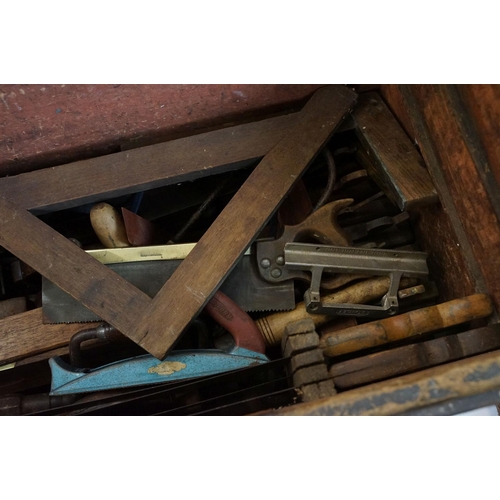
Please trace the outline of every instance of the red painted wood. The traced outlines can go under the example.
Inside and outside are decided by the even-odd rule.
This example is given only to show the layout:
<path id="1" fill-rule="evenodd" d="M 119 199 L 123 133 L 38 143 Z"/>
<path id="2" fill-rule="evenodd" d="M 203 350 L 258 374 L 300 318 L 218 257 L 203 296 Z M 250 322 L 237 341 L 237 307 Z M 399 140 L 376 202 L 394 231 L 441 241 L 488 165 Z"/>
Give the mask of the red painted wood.
<path id="1" fill-rule="evenodd" d="M 132 142 L 142 145 L 193 133 L 214 126 L 230 123 L 238 123 L 274 112 L 300 107 L 320 85 L 79 85 L 22 85 L 0 85 L 0 176 L 10 175 L 119 151 L 121 145 Z"/>

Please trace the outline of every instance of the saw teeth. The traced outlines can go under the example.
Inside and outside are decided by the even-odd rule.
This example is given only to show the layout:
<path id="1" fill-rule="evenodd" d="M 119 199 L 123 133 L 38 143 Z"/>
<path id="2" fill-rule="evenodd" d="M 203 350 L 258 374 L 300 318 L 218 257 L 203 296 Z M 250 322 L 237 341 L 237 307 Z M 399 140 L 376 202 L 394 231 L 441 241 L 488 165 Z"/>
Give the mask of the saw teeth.
<path id="1" fill-rule="evenodd" d="M 64 324 L 70 325 L 71 324 L 87 324 L 98 323 L 102 323 L 102 321 L 101 320 L 97 320 L 77 321 L 55 321 L 43 320 L 43 324 L 49 324 L 53 325 Z"/>
<path id="2" fill-rule="evenodd" d="M 256 312 L 254 313 L 261 312 L 270 312 L 270 313 L 274 312 L 278 312 L 291 311 L 295 309 L 293 308 L 268 308 L 270 309 L 265 309 L 249 310 L 245 312 Z"/>

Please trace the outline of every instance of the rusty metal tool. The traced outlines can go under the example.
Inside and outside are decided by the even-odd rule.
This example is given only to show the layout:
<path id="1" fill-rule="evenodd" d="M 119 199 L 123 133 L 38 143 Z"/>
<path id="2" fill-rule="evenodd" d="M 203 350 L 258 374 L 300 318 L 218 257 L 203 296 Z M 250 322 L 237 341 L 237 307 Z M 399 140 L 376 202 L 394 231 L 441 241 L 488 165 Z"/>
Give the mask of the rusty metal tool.
<path id="1" fill-rule="evenodd" d="M 216 349 L 175 350 L 161 361 L 150 355 L 144 355 L 119 361 L 94 369 L 87 369 L 71 366 L 59 357 L 51 358 L 49 362 L 52 378 L 50 395 L 74 394 L 155 384 L 194 378 L 221 373 L 268 362 L 269 360 L 265 355 L 265 344 L 260 332 L 251 318 L 226 296 L 219 291 L 214 295 L 205 308 L 206 312 L 225 328 L 231 337 L 231 343 L 226 336 L 215 340 Z"/>
<path id="2" fill-rule="evenodd" d="M 450 301 L 437 305 L 415 310 L 396 316 L 352 327 L 323 336 L 320 343 L 325 355 L 333 357 L 382 345 L 411 337 L 417 336 L 491 315 L 493 311 L 491 299 L 485 294 L 476 294 L 470 296 Z"/>

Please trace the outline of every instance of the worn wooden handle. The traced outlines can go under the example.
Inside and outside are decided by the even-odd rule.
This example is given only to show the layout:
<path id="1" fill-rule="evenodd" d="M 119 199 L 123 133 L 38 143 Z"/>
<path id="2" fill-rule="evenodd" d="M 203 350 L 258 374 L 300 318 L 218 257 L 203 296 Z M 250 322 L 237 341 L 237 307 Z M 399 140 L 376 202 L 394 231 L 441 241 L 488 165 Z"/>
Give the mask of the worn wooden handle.
<path id="1" fill-rule="evenodd" d="M 340 227 L 337 221 L 337 214 L 343 209 L 352 204 L 353 199 L 344 199 L 331 202 L 312 213 L 302 222 L 293 226 L 285 226 L 283 234 L 280 239 L 284 243 L 296 241 L 305 241 L 308 239 L 312 239 L 317 242 L 323 244 L 342 246 L 350 246 L 352 243 L 348 233 Z"/>
<path id="2" fill-rule="evenodd" d="M 106 203 L 98 203 L 91 208 L 90 215 L 90 221 L 95 232 L 101 243 L 107 248 L 121 248 L 130 246 L 122 216 L 119 211 L 112 206 Z"/>
<path id="3" fill-rule="evenodd" d="M 256 323 L 263 335 L 267 345 L 276 345 L 280 343 L 284 334 L 285 328 L 289 323 L 303 319 L 310 318 L 314 321 L 316 328 L 336 319 L 329 315 L 322 315 L 310 314 L 306 311 L 305 304 L 301 301 L 293 311 L 273 314 L 256 320 Z M 323 302 L 327 304 L 337 304 L 341 303 L 356 304 L 360 304 L 367 303 L 380 298 L 388 292 L 390 281 L 390 277 L 378 277 L 369 279 L 365 281 L 357 283 L 341 291 L 327 295 L 323 298 Z M 415 284 L 415 280 L 405 279 L 400 280 L 400 288 L 405 288 Z"/>
<path id="4" fill-rule="evenodd" d="M 320 345 L 325 355 L 332 357 L 345 354 L 414 336 L 460 324 L 478 318 L 489 316 L 494 311 L 490 298 L 483 294 L 476 294 L 467 297 L 420 309 L 396 316 L 368 323 L 325 335 L 321 338 Z"/>

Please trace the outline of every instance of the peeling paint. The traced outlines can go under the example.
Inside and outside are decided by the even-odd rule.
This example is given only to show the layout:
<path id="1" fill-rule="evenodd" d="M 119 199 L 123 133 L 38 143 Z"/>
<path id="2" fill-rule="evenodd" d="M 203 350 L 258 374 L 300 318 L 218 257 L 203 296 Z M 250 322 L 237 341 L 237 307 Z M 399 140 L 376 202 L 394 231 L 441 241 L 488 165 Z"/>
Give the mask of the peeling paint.
<path id="1" fill-rule="evenodd" d="M 500 367 L 498 363 L 493 363 L 485 368 L 479 367 L 464 377 L 464 382 L 479 382 L 485 380 L 489 380 L 499 376 L 500 374 Z"/>
<path id="2" fill-rule="evenodd" d="M 154 367 L 148 368 L 148 373 L 155 373 L 159 375 L 170 375 L 181 370 L 185 369 L 187 365 L 185 363 L 179 362 L 166 361 L 161 363 Z"/>

